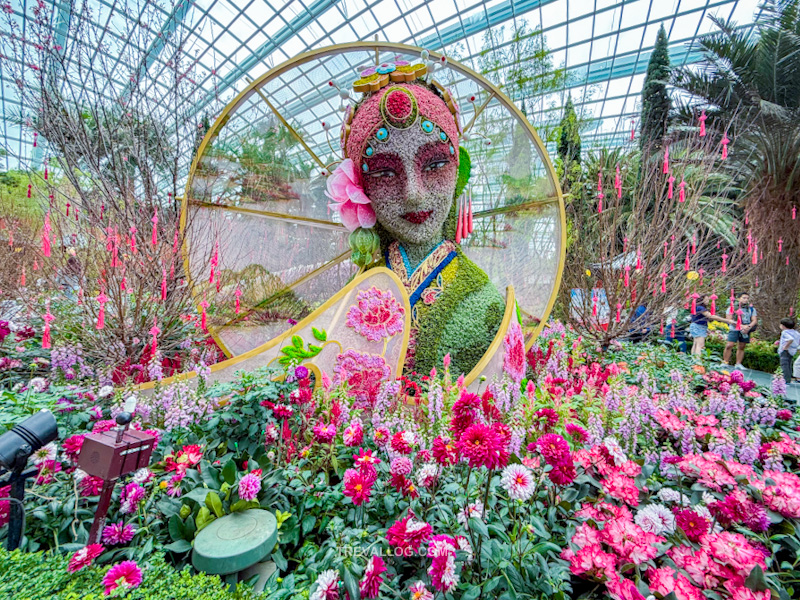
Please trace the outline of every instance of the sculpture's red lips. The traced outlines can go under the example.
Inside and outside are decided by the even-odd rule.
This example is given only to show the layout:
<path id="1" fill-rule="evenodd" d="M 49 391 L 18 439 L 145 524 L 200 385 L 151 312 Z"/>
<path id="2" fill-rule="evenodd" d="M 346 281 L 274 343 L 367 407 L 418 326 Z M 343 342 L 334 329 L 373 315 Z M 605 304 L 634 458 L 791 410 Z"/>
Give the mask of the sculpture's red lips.
<path id="1" fill-rule="evenodd" d="M 401 217 L 409 222 L 415 224 L 421 224 L 425 222 L 431 215 L 433 211 L 420 211 L 416 212 L 412 212 L 406 213 Z"/>

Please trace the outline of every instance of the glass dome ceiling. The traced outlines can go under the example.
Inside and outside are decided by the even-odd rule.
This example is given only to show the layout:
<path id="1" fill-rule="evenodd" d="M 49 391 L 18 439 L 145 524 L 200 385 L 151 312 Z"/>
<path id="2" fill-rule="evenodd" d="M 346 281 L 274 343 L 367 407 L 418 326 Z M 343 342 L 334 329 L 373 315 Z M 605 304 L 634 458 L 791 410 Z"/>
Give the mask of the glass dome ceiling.
<path id="1" fill-rule="evenodd" d="M 86 91 L 114 98 L 124 93 L 126 82 L 115 75 L 138 70 L 144 73 L 155 95 L 166 88 L 159 81 L 175 52 L 175 40 L 181 40 L 182 50 L 192 61 L 192 82 L 198 86 L 185 115 L 196 122 L 206 113 L 213 120 L 229 100 L 268 69 L 305 50 L 350 41 L 377 39 L 414 45 L 447 53 L 479 72 L 481 52 L 506 46 L 515 27 L 524 20 L 531 29 L 541 28 L 554 67 L 564 67 L 567 76 L 557 90 L 538 100 L 539 111 L 529 118 L 538 129 L 557 123 L 566 94 L 571 92 L 579 114 L 592 120 L 583 133 L 584 147 L 620 143 L 628 138 L 631 118 L 638 116 L 641 88 L 653 44 L 662 23 L 668 32 L 672 64 L 691 64 L 701 57 L 692 42 L 714 28 L 709 15 L 747 27 L 758 18 L 759 0 L 286 0 L 181 0 L 177 2 L 90 0 L 85 1 L 0 0 L 0 36 L 7 38 L 14 30 L 24 38 L 36 5 L 49 16 L 54 37 L 69 62 L 84 42 L 70 39 L 70 23 L 76 12 L 88 6 L 101 45 L 92 52 L 113 60 L 123 68 L 113 70 L 109 86 Z M 36 166 L 42 161 L 42 145 L 33 148 L 31 133 L 18 125 L 25 119 L 9 69 L 0 67 L 0 109 L 2 116 L 0 170 Z M 288 88 L 282 112 L 295 116 L 310 110 L 317 119 L 339 123 L 336 94 L 307 94 L 312 82 L 298 82 L 297 90 Z M 134 26 L 144 33 L 134 39 L 123 34 Z M 486 38 L 487 29 L 493 32 L 491 43 Z M 0 56 L 8 67 L 11 56 Z M 11 66 L 26 71 L 28 64 Z M 330 73 L 333 80 L 346 74 Z"/>

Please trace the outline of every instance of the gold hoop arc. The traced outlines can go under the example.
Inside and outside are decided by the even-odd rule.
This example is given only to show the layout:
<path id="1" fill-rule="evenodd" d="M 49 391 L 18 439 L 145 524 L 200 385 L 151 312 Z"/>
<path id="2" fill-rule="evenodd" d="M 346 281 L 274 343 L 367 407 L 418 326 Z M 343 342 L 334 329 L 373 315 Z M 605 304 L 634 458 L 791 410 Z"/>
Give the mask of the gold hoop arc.
<path id="1" fill-rule="evenodd" d="M 377 57 L 381 51 L 418 55 L 424 49 L 409 45 L 375 41 L 365 42 L 355 42 L 333 45 L 304 52 L 278 65 L 253 81 L 228 104 L 216 119 L 204 137 L 192 162 L 182 203 L 180 225 L 184 271 L 198 307 L 201 299 L 196 292 L 189 265 L 189 241 L 186 235 L 187 218 L 192 184 L 201 159 L 212 142 L 228 121 L 233 113 L 254 94 L 261 94 L 260 89 L 268 82 L 293 68 L 319 58 L 354 50 L 374 51 Z M 552 289 L 544 310 L 526 345 L 526 349 L 530 348 L 546 324 L 556 299 L 562 281 L 566 249 L 566 217 L 562 191 L 554 168 L 546 149 L 537 132 L 517 106 L 495 85 L 486 79 L 482 75 L 457 61 L 447 58 L 447 67 L 468 78 L 479 86 L 513 115 L 518 123 L 522 124 L 525 132 L 538 153 L 555 194 L 544 203 L 557 203 L 560 226 L 558 254 L 558 264 Z M 232 354 L 215 330 L 210 330 L 211 336 L 228 357 Z M 289 130 L 294 131 L 277 110 L 273 113 Z M 435 61 L 443 58 L 441 53 L 430 51 L 430 55 Z M 301 216 L 293 216 L 294 221 L 315 221 Z"/>

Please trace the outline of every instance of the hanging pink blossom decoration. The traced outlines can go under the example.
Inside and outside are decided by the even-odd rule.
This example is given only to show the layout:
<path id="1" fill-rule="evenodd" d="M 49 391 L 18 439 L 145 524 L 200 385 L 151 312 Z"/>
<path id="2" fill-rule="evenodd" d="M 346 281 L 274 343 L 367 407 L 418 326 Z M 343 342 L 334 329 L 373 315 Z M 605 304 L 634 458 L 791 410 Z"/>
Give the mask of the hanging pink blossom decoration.
<path id="1" fill-rule="evenodd" d="M 96 329 L 100 330 L 104 328 L 105 316 L 105 305 L 109 300 L 102 289 L 99 295 L 96 299 L 100 306 L 96 325 Z"/>

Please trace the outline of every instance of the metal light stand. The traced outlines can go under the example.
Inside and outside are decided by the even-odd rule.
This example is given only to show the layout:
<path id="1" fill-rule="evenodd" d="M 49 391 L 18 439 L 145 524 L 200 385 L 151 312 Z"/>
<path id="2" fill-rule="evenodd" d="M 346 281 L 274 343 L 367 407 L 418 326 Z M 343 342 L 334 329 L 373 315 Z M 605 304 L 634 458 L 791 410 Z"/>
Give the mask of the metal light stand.
<path id="1" fill-rule="evenodd" d="M 21 543 L 24 524 L 24 499 L 25 483 L 28 477 L 36 475 L 37 469 L 24 470 L 29 456 L 32 452 L 30 445 L 24 444 L 17 452 L 16 459 L 9 477 L 4 481 L 0 485 L 11 485 L 10 500 L 9 527 L 7 541 L 7 550 L 12 551 L 18 548 Z"/>

